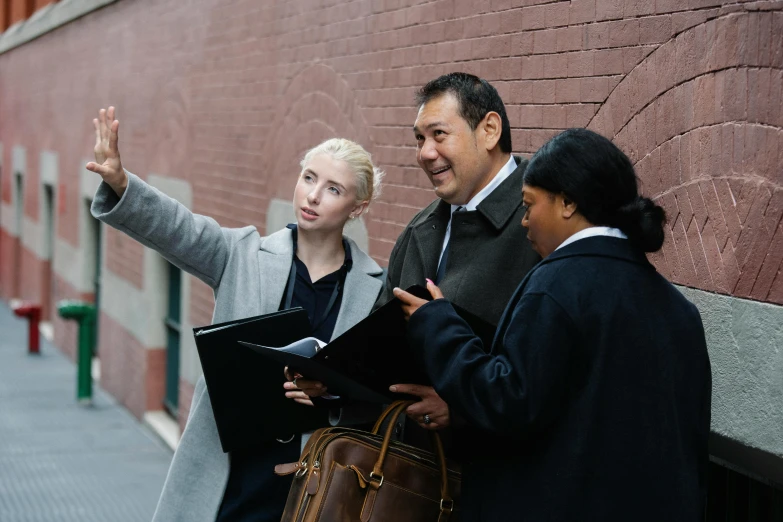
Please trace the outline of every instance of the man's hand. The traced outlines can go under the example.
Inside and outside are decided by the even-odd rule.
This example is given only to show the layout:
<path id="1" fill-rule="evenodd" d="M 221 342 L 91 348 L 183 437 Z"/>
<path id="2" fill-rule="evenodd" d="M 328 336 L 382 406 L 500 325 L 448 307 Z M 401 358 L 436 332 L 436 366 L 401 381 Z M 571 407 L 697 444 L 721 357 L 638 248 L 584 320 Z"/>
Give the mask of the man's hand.
<path id="1" fill-rule="evenodd" d="M 410 384 L 398 384 L 390 387 L 390 391 L 397 393 L 404 393 L 420 397 L 421 401 L 415 403 L 407 408 L 406 414 L 423 428 L 433 430 L 441 429 L 450 426 L 450 415 L 448 405 L 440 397 L 436 392 L 433 387 Z M 425 422 L 429 419 L 429 423 Z"/>
<path id="2" fill-rule="evenodd" d="M 95 162 L 90 162 L 85 166 L 88 170 L 98 173 L 120 198 L 122 196 L 128 184 L 127 176 L 122 167 L 118 147 L 118 135 L 119 121 L 115 119 L 115 108 L 111 106 L 107 109 L 100 109 L 98 118 L 93 120 L 96 133 L 96 143 L 94 148 Z"/>
<path id="3" fill-rule="evenodd" d="M 289 380 L 283 386 L 286 391 L 285 396 L 301 404 L 313 406 L 313 402 L 309 398 L 322 396 L 326 393 L 327 389 L 321 382 L 303 379 L 301 374 L 293 373 L 286 366 L 285 371 L 285 377 Z"/>
<path id="4" fill-rule="evenodd" d="M 406 321 L 422 306 L 427 303 L 427 301 L 414 296 L 398 287 L 394 287 L 393 292 L 394 296 L 401 301 L 401 306 L 404 313 Z M 440 299 L 444 297 L 440 289 L 429 279 L 427 279 L 427 288 L 434 299 Z"/>

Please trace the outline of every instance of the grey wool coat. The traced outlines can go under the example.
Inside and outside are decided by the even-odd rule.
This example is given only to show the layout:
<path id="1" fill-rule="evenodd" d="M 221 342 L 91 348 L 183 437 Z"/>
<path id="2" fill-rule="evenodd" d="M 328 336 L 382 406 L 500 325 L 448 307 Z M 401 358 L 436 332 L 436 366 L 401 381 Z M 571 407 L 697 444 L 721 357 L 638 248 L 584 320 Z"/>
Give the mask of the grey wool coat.
<path id="1" fill-rule="evenodd" d="M 221 227 L 214 219 L 192 213 L 185 207 L 144 182 L 129 172 L 128 186 L 121 199 L 103 182 L 96 193 L 91 210 L 93 216 L 155 250 L 176 266 L 200 279 L 213 288 L 215 299 L 213 322 L 222 322 L 278 311 L 293 258 L 293 244 L 290 229 L 285 229 L 263 238 L 253 226 L 235 229 Z M 229 476 L 229 456 L 222 451 L 204 377 L 196 383 L 189 419 L 171 464 L 153 520 L 157 522 L 213 522 L 216 518 Z M 332 338 L 341 334 L 369 314 L 382 287 L 382 269 L 349 238 L 353 266 L 347 274 L 341 306 Z"/>

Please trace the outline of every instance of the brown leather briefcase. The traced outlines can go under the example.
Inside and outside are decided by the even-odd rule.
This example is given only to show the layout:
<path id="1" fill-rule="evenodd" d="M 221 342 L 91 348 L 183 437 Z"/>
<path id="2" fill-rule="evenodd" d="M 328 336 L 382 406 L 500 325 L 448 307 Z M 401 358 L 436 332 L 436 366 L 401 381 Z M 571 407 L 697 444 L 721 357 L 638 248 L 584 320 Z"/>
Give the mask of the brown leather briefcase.
<path id="1" fill-rule="evenodd" d="M 299 462 L 277 465 L 275 471 L 278 475 L 295 474 L 281 522 L 444 522 L 457 520 L 455 501 L 459 498 L 461 475 L 455 466 L 446 462 L 438 434 L 432 431 L 435 453 L 390 440 L 398 417 L 412 402 L 398 401 L 390 406 L 379 418 L 372 432 L 337 427 L 320 429 L 312 435 L 305 447 Z M 377 434 L 388 415 L 390 421 L 383 437 Z"/>

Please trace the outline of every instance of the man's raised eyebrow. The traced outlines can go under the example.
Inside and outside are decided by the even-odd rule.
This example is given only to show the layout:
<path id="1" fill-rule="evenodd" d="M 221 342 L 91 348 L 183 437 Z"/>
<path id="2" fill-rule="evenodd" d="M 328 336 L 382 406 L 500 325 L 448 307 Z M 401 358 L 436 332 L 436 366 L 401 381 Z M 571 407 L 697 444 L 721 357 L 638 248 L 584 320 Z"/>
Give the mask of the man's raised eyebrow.
<path id="1" fill-rule="evenodd" d="M 425 126 L 425 130 L 428 130 L 434 127 L 438 127 L 445 126 L 447 125 L 443 122 L 437 121 L 429 124 Z M 417 126 L 414 126 L 413 129 L 414 132 L 420 132 Z"/>

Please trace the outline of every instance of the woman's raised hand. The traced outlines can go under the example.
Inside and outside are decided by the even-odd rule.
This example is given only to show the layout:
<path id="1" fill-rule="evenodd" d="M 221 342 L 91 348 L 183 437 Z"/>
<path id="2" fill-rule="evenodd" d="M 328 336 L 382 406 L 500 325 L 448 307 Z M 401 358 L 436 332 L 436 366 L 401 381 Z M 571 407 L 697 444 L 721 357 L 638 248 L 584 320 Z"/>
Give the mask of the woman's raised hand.
<path id="1" fill-rule="evenodd" d="M 128 178 L 122 167 L 118 147 L 118 137 L 119 121 L 115 119 L 115 108 L 111 106 L 107 109 L 100 109 L 98 118 L 93 120 L 96 134 L 96 143 L 94 148 L 95 162 L 90 162 L 85 166 L 88 170 L 98 173 L 120 198 L 127 187 Z"/>

